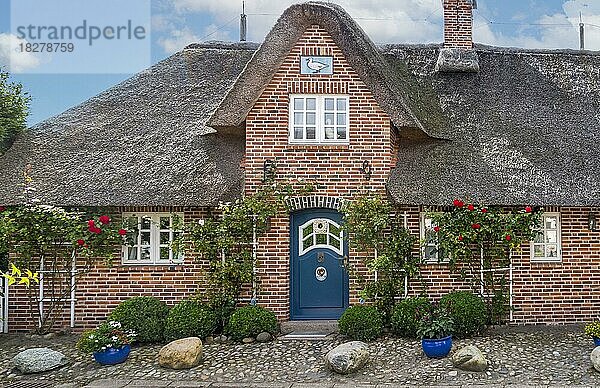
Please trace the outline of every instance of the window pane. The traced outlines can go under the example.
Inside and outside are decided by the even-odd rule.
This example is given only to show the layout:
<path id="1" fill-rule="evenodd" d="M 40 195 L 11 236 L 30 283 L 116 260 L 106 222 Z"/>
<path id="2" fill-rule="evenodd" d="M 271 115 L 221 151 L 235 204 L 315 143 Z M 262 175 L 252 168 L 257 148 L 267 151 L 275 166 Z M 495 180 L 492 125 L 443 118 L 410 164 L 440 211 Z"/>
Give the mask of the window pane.
<path id="1" fill-rule="evenodd" d="M 546 257 L 557 257 L 557 246 L 555 245 L 547 245 L 546 250 Z"/>
<path id="2" fill-rule="evenodd" d="M 302 125 L 304 122 L 304 113 L 296 113 L 298 112 L 294 113 L 294 124 L 297 125 Z"/>
<path id="3" fill-rule="evenodd" d="M 438 258 L 436 256 L 437 250 L 437 249 L 435 245 L 429 245 L 424 247 L 424 253 L 425 259 L 429 260 L 433 260 Z"/>
<path id="4" fill-rule="evenodd" d="M 306 130 L 306 138 L 309 139 L 316 139 L 316 127 L 307 127 Z"/>
<path id="5" fill-rule="evenodd" d="M 145 260 L 146 261 L 150 260 L 150 247 L 142 247 L 141 250 L 141 260 Z"/>
<path id="6" fill-rule="evenodd" d="M 303 110 L 304 108 L 304 99 L 302 98 L 294 98 L 294 110 Z"/>
<path id="7" fill-rule="evenodd" d="M 306 101 L 306 110 L 316 110 L 316 99 L 314 98 L 307 98 Z"/>
<path id="8" fill-rule="evenodd" d="M 141 244 L 144 245 L 150 245 L 150 232 L 141 232 Z"/>
<path id="9" fill-rule="evenodd" d="M 169 244 L 170 242 L 170 233 L 168 232 L 160 232 L 160 244 Z"/>
<path id="10" fill-rule="evenodd" d="M 328 125 L 333 125 L 334 123 L 334 114 L 332 113 L 326 113 L 324 117 L 325 117 L 325 124 Z"/>
<path id="11" fill-rule="evenodd" d="M 160 217 L 160 229 L 169 229 L 170 227 L 170 217 Z"/>
<path id="12" fill-rule="evenodd" d="M 344 98 L 338 98 L 337 101 L 337 110 L 340 111 L 345 111 L 346 109 L 346 99 Z"/>
<path id="13" fill-rule="evenodd" d="M 294 139 L 303 139 L 303 128 L 301 127 L 294 127 Z"/>
<path id="14" fill-rule="evenodd" d="M 340 247 L 340 241 L 333 238 L 331 239 L 330 240 L 330 245 L 337 249 L 341 248 Z"/>
<path id="15" fill-rule="evenodd" d="M 308 239 L 303 241 L 302 246 L 303 248 L 301 249 L 305 250 L 312 246 L 313 244 L 313 239 L 311 238 Z"/>
<path id="16" fill-rule="evenodd" d="M 334 139 L 334 128 L 332 127 L 325 127 L 325 139 Z"/>
<path id="17" fill-rule="evenodd" d="M 534 245 L 534 257 L 544 257 L 544 254 L 543 245 Z"/>
<path id="18" fill-rule="evenodd" d="M 340 228 L 338 228 L 334 225 L 330 223 L 329 226 L 329 232 L 337 237 L 339 237 L 340 232 Z"/>
<path id="19" fill-rule="evenodd" d="M 551 243 L 557 243 L 557 231 L 555 230 L 548 230 L 550 231 L 546 231 L 546 242 Z"/>
<path id="20" fill-rule="evenodd" d="M 311 125 L 315 125 L 316 123 L 316 114 L 314 113 L 307 113 L 306 116 L 306 124 Z"/>
<path id="21" fill-rule="evenodd" d="M 325 110 L 334 110 L 334 99 L 332 98 L 325 98 Z"/>
<path id="22" fill-rule="evenodd" d="M 313 230 L 313 225 L 311 222 L 307 227 L 303 229 L 302 233 L 302 237 L 304 238 L 311 234 Z"/>
<path id="23" fill-rule="evenodd" d="M 151 217 L 145 216 L 143 216 L 141 220 L 141 229 L 149 230 L 150 229 L 152 220 Z"/>
<path id="24" fill-rule="evenodd" d="M 127 260 L 136 260 L 138 259 L 137 255 L 138 251 L 138 248 L 136 247 L 128 247 L 127 258 Z"/>
<path id="25" fill-rule="evenodd" d="M 548 229 L 557 229 L 557 217 L 555 216 L 546 216 L 545 219 L 545 228 Z"/>
<path id="26" fill-rule="evenodd" d="M 169 247 L 161 247 L 160 250 L 160 259 L 163 260 L 169 260 Z"/>
<path id="27" fill-rule="evenodd" d="M 337 130 L 337 139 L 345 139 L 347 138 L 347 134 L 346 129 L 345 127 L 338 127 Z"/>
<path id="28" fill-rule="evenodd" d="M 319 244 L 326 245 L 327 243 L 327 235 L 325 234 L 317 234 L 316 237 L 316 243 Z"/>
<path id="29" fill-rule="evenodd" d="M 535 237 L 534 240 L 535 243 L 544 243 L 544 236 L 543 232 L 538 232 Z"/>
<path id="30" fill-rule="evenodd" d="M 338 113 L 337 116 L 337 125 L 346 125 L 346 114 L 344 113 Z"/>

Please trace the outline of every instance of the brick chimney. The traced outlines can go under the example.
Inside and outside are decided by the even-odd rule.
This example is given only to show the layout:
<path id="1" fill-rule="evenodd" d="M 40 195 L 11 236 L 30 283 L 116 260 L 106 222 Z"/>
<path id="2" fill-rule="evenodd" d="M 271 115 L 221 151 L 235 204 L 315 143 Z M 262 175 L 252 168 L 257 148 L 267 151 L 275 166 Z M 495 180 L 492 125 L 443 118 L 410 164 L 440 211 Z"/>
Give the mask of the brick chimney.
<path id="1" fill-rule="evenodd" d="M 475 73 L 480 71 L 477 53 L 473 48 L 472 29 L 473 31 L 473 19 L 472 15 L 473 9 L 476 9 L 476 0 L 443 0 L 444 16 L 444 44 L 439 53 L 436 65 L 436 71 L 443 73 L 454 73 L 458 72 L 467 73 Z"/>
<path id="2" fill-rule="evenodd" d="M 476 5 L 475 0 L 443 0 L 444 28 L 444 47 L 449 48 L 464 48 L 469 49 L 473 47 L 472 36 L 472 31 L 473 21 L 472 12 Z"/>

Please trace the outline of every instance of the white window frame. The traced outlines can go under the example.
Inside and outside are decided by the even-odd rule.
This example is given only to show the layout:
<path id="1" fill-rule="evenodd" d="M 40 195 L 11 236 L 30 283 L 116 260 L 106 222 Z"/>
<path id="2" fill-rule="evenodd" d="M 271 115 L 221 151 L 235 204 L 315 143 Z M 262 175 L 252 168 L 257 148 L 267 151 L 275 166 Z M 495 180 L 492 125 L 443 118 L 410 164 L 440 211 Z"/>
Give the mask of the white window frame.
<path id="1" fill-rule="evenodd" d="M 289 139 L 289 144 L 349 144 L 350 134 L 350 127 L 349 123 L 350 115 L 350 103 L 348 95 L 332 94 L 289 94 L 289 119 L 288 123 Z M 316 130 L 315 139 L 306 139 L 306 127 L 313 125 L 302 124 L 304 139 L 294 139 L 294 113 L 296 113 L 294 106 L 294 98 L 316 98 L 316 120 L 315 124 Z M 346 115 L 346 123 L 343 125 L 334 124 L 330 125 L 325 125 L 325 113 L 333 113 L 337 122 L 337 99 L 344 98 L 346 102 L 346 109 L 344 112 Z M 346 132 L 346 139 L 325 139 L 325 126 L 332 126 L 337 137 L 337 127 L 344 127 Z M 325 98 L 334 98 L 334 111 L 325 111 Z"/>
<path id="2" fill-rule="evenodd" d="M 340 255 L 343 255 L 344 246 L 343 233 L 341 226 L 332 220 L 326 218 L 310 219 L 298 227 L 298 255 L 301 256 L 314 249 L 321 248 L 326 248 L 332 250 Z M 314 227 L 314 223 L 319 221 L 327 223 L 327 244 L 318 244 L 316 241 L 316 234 Z M 306 236 L 302 236 L 304 231 L 309 225 L 313 225 L 313 231 Z M 335 226 L 339 231 L 339 235 L 337 236 L 330 232 L 329 225 Z M 304 250 L 304 241 L 309 239 L 309 238 L 313 240 L 313 244 Z M 330 243 L 332 238 L 338 239 L 339 247 L 338 249 Z"/>
<path id="3" fill-rule="evenodd" d="M 170 246 L 174 237 L 174 233 L 181 233 L 172 229 L 173 217 L 178 217 L 183 221 L 183 213 L 147 212 L 131 212 L 122 214 L 124 220 L 135 217 L 139 220 L 136 231 L 137 235 L 134 238 L 134 247 L 137 247 L 137 258 L 141 257 L 141 252 L 142 248 L 141 241 L 141 217 L 151 217 L 150 232 L 150 260 L 128 260 L 129 249 L 133 247 L 125 245 L 122 248 L 122 263 L 129 265 L 166 265 L 179 264 L 183 262 L 183 253 L 179 253 L 177 257 Z M 160 244 L 160 233 L 168 230 L 160 228 L 160 217 L 170 217 L 169 238 L 169 260 L 160 259 L 160 248 L 165 246 L 165 244 Z"/>
<path id="4" fill-rule="evenodd" d="M 532 262 L 552 262 L 554 263 L 562 261 L 561 231 L 561 218 L 559 212 L 547 212 L 542 214 L 542 226 L 537 231 L 543 233 L 544 239 L 544 243 L 536 243 L 535 240 L 530 242 L 530 256 Z M 551 216 L 556 217 L 557 222 L 556 229 L 556 243 L 549 242 L 545 241 L 546 239 L 546 231 L 555 229 L 547 229 L 545 220 L 547 216 Z M 535 257 L 535 246 L 542 246 L 544 252 L 548 252 L 546 248 L 549 245 L 556 245 L 557 247 L 556 256 Z"/>
<path id="5" fill-rule="evenodd" d="M 430 230 L 434 233 L 433 228 L 435 225 L 430 217 L 428 217 L 426 212 L 420 212 L 420 238 L 423 243 L 421 249 L 421 256 L 424 263 L 429 264 L 441 264 L 450 262 L 448 258 L 444 258 L 441 260 L 439 260 L 439 243 L 427 243 L 426 238 L 426 232 L 428 228 L 426 226 L 426 221 L 431 219 L 431 226 Z M 435 258 L 426 258 L 426 248 L 431 246 L 435 246 L 437 248 L 435 254 Z"/>

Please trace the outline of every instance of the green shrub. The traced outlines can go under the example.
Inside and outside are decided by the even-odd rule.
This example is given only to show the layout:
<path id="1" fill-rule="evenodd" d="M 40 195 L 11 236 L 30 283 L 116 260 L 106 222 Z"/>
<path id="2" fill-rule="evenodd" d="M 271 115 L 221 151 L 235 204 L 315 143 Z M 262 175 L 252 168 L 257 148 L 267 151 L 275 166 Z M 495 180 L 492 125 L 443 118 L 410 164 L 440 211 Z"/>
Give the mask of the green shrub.
<path id="1" fill-rule="evenodd" d="M 235 340 L 241 340 L 247 337 L 254 337 L 263 332 L 268 332 L 275 335 L 277 331 L 277 320 L 275 314 L 271 311 L 258 306 L 247 306 L 238 309 L 232 314 L 224 330 L 225 334 L 229 335 Z"/>
<path id="2" fill-rule="evenodd" d="M 454 322 L 454 336 L 458 338 L 463 338 L 482 333 L 485 328 L 487 320 L 487 310 L 484 301 L 479 297 L 467 291 L 451 292 L 440 299 L 440 305 L 448 311 Z"/>
<path id="3" fill-rule="evenodd" d="M 154 343 L 162 341 L 166 318 L 169 310 L 165 303 L 153 297 L 145 296 L 141 297 L 135 297 L 127 300 L 119 304 L 112 312 L 107 320 L 120 322 L 124 330 L 133 330 L 137 335 L 136 340 L 141 343 Z"/>
<path id="4" fill-rule="evenodd" d="M 338 322 L 340 333 L 356 340 L 367 341 L 373 340 L 381 335 L 383 328 L 383 316 L 376 308 L 372 306 L 357 305 L 348 308 L 342 315 Z"/>
<path id="5" fill-rule="evenodd" d="M 217 327 L 217 316 L 209 307 L 197 301 L 191 300 L 184 300 L 173 307 L 169 312 L 166 319 L 164 335 L 166 340 L 170 341 L 177 339 L 195 336 L 195 337 L 204 338 L 214 333 Z"/>
<path id="6" fill-rule="evenodd" d="M 417 336 L 417 329 L 420 315 L 419 312 L 430 309 L 431 303 L 427 297 L 409 297 L 397 303 L 393 310 L 391 318 L 391 325 L 392 329 L 395 334 L 403 337 L 416 338 Z"/>
<path id="7" fill-rule="evenodd" d="M 216 333 L 222 333 L 229 320 L 235 309 L 236 304 L 235 300 L 224 295 L 217 295 L 219 296 L 214 296 L 209 299 L 208 304 L 213 312 L 215 313 L 217 320 L 217 326 L 215 330 Z"/>

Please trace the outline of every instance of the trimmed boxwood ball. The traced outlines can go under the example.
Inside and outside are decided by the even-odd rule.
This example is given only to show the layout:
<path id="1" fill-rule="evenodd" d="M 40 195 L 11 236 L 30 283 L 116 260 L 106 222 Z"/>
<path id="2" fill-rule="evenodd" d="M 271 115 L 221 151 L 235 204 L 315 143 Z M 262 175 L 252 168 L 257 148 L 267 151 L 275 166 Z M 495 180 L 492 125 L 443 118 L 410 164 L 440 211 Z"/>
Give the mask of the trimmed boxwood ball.
<path id="1" fill-rule="evenodd" d="M 454 322 L 454 336 L 458 338 L 464 338 L 482 333 L 486 326 L 487 318 L 487 310 L 484 301 L 479 297 L 468 291 L 452 292 L 442 297 L 439 304 L 449 312 Z"/>
<path id="2" fill-rule="evenodd" d="M 163 341 L 163 336 L 166 318 L 169 310 L 166 304 L 156 298 L 148 296 L 141 296 L 132 298 L 120 303 L 111 313 L 107 319 L 120 322 L 124 330 L 134 330 L 137 335 L 136 342 L 143 343 L 155 343 Z"/>
<path id="3" fill-rule="evenodd" d="M 427 310 L 431 305 L 430 300 L 426 297 L 409 297 L 397 303 L 392 312 L 391 323 L 392 329 L 395 334 L 403 337 L 416 338 L 417 336 L 417 327 L 419 320 L 419 311 Z"/>
<path id="4" fill-rule="evenodd" d="M 207 306 L 195 300 L 183 300 L 172 308 L 167 315 L 164 334 L 166 340 L 171 341 L 177 339 L 189 337 L 195 337 L 204 338 L 214 333 L 218 325 L 216 313 Z"/>
<path id="5" fill-rule="evenodd" d="M 268 332 L 272 334 L 277 334 L 277 318 L 273 312 L 264 308 L 257 306 L 247 306 L 238 309 L 232 314 L 225 328 L 224 332 L 234 340 L 238 341 L 248 337 L 254 337 L 263 332 Z"/>
<path id="6" fill-rule="evenodd" d="M 381 335 L 383 328 L 383 316 L 374 306 L 356 305 L 345 310 L 338 322 L 340 333 L 349 337 L 355 340 L 368 341 L 373 340 Z"/>

